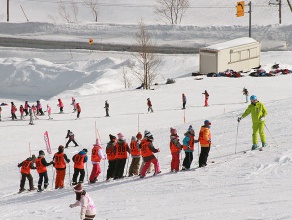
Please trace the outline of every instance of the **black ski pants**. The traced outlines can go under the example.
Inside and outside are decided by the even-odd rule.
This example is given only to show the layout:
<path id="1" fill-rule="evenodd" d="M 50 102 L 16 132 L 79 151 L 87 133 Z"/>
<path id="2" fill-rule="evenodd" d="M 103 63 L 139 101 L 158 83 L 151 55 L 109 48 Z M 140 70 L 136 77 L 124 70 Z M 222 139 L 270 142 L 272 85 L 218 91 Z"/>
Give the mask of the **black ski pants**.
<path id="1" fill-rule="evenodd" d="M 187 169 L 189 169 L 193 160 L 193 152 L 185 152 L 185 157 L 183 161 L 183 166 Z"/>
<path id="2" fill-rule="evenodd" d="M 80 174 L 79 181 L 79 183 L 83 183 L 85 175 L 85 170 L 83 169 L 74 168 L 74 172 L 72 181 L 76 183 L 77 183 L 77 179 L 79 174 Z"/>
<path id="3" fill-rule="evenodd" d="M 78 145 L 75 140 L 70 140 L 70 137 L 66 144 L 66 149 L 68 147 L 70 142 L 72 141 L 75 145 L 75 147 L 78 146 Z"/>
<path id="4" fill-rule="evenodd" d="M 115 165 L 116 161 L 117 160 L 109 160 L 108 163 L 107 176 L 107 180 L 110 178 L 114 178 Z"/>
<path id="5" fill-rule="evenodd" d="M 48 184 L 49 186 L 48 180 L 49 182 L 47 172 L 48 171 L 41 173 L 39 173 L 38 188 L 39 189 L 41 189 L 41 187 L 44 179 L 44 188 L 47 188 Z"/>
<path id="6" fill-rule="evenodd" d="M 207 164 L 207 159 L 209 154 L 210 148 L 211 147 L 201 147 L 201 151 L 199 159 L 199 167 L 206 166 Z"/>
<path id="7" fill-rule="evenodd" d="M 125 158 L 123 159 L 116 159 L 116 161 L 114 173 L 114 177 L 115 179 L 120 178 L 124 177 L 123 176 L 124 170 L 126 164 L 126 160 L 128 159 Z"/>

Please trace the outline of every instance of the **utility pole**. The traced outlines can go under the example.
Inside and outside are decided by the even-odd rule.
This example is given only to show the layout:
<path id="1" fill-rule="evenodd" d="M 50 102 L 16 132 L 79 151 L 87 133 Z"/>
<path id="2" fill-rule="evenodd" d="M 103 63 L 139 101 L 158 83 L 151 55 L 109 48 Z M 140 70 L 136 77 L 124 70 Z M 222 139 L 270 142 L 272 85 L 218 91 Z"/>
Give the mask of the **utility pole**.
<path id="1" fill-rule="evenodd" d="M 279 3 L 271 2 L 269 2 L 269 5 L 278 5 L 279 6 L 279 10 L 278 8 L 279 12 L 279 24 L 281 24 L 281 22 L 282 18 L 281 20 L 282 14 L 282 0 L 277 0 L 275 1 Z M 289 0 L 288 1 L 288 3 L 290 3 Z"/>
<path id="2" fill-rule="evenodd" d="M 249 36 L 251 39 L 251 13 L 252 15 L 251 11 L 252 13 L 251 9 L 252 5 L 251 7 L 251 0 L 248 4 L 249 8 L 249 13 L 248 11 L 249 15 Z"/>
<path id="3" fill-rule="evenodd" d="M 9 0 L 7 0 L 7 22 L 9 22 Z"/>

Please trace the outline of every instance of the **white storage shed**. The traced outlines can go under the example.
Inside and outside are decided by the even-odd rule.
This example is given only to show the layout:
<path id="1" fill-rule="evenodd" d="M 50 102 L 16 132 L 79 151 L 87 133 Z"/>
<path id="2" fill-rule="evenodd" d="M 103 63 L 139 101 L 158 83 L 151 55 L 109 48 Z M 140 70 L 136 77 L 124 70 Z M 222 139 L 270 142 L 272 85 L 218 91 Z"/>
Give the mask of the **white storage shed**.
<path id="1" fill-rule="evenodd" d="M 221 43 L 217 44 L 206 47 L 200 49 L 200 65 L 199 70 L 201 74 L 207 74 L 213 72 L 217 73 L 226 71 L 227 69 L 231 69 L 235 71 L 248 71 L 252 68 L 260 66 L 260 55 L 261 47 L 260 43 L 253 39 L 248 37 L 244 37 Z"/>

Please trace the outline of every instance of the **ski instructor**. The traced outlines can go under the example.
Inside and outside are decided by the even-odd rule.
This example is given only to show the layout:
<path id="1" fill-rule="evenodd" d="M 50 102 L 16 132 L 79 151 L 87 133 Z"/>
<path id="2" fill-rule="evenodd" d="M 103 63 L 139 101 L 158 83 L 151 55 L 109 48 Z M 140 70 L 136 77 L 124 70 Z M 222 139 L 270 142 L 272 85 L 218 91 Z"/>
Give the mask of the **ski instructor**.
<path id="1" fill-rule="evenodd" d="M 251 113 L 252 120 L 253 126 L 252 125 L 253 130 L 252 139 L 253 144 L 252 146 L 252 150 L 254 150 L 258 148 L 258 133 L 259 131 L 261 141 L 262 143 L 262 147 L 266 147 L 266 137 L 264 132 L 265 122 L 265 118 L 267 114 L 267 110 L 264 105 L 264 104 L 258 101 L 256 96 L 252 95 L 250 98 L 251 103 L 246 110 L 242 115 L 242 116 L 238 118 L 238 122 L 240 122 L 242 118 L 244 118 L 247 116 Z"/>

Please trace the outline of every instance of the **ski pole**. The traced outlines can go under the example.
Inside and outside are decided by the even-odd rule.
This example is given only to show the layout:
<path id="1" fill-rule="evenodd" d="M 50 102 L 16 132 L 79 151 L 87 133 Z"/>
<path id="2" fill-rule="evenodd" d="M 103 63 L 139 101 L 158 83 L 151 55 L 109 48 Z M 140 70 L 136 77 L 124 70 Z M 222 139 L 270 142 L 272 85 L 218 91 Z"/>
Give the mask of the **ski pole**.
<path id="1" fill-rule="evenodd" d="M 276 145 L 276 147 L 279 147 L 277 143 L 269 130 L 265 123 L 264 124 L 269 133 Z"/>
<path id="2" fill-rule="evenodd" d="M 212 145 L 217 151 L 220 155 L 221 156 L 222 156 L 221 153 L 213 143 L 212 144 Z"/>
<path id="3" fill-rule="evenodd" d="M 52 183 L 52 191 L 53 189 L 53 185 L 55 177 L 55 174 L 53 166 L 52 167 L 53 176 Z"/>
<path id="4" fill-rule="evenodd" d="M 182 151 L 180 151 L 180 169 L 182 169 L 182 161 L 181 163 L 182 159 Z"/>
<path id="5" fill-rule="evenodd" d="M 88 171 L 87 162 L 86 163 L 86 169 L 87 181 L 89 181 L 88 175 Z"/>
<path id="6" fill-rule="evenodd" d="M 105 175 L 104 177 L 105 173 L 105 161 L 104 159 L 104 163 L 103 176 L 103 181 L 105 179 Z"/>
<path id="7" fill-rule="evenodd" d="M 71 187 L 71 175 L 70 168 L 70 164 L 68 165 L 69 169 L 69 181 Z"/>
<path id="8" fill-rule="evenodd" d="M 126 171 L 126 175 L 125 175 L 126 177 L 128 172 L 128 168 L 129 160 L 130 156 L 128 156 L 127 161 Z"/>
<path id="9" fill-rule="evenodd" d="M 235 150 L 235 155 L 237 152 L 237 147 L 238 135 L 239 125 L 239 121 L 237 127 L 236 141 Z"/>

